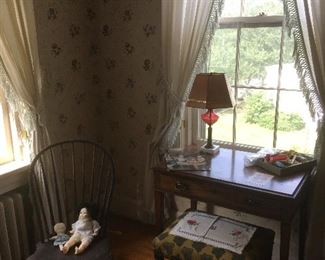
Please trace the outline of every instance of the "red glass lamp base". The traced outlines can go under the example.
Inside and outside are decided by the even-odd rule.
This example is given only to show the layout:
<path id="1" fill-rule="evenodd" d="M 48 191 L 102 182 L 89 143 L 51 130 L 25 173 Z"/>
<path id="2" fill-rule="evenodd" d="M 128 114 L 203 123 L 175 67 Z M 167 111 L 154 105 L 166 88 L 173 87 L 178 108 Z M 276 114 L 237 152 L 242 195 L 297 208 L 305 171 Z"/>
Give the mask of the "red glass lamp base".
<path id="1" fill-rule="evenodd" d="M 216 147 L 212 142 L 212 126 L 219 118 L 219 116 L 214 113 L 213 110 L 214 109 L 207 109 L 209 110 L 205 113 L 201 115 L 201 119 L 207 124 L 208 124 L 208 136 L 206 146 L 205 144 L 202 148 L 202 150 L 206 150 L 203 152 L 214 154 L 219 151 L 219 147 Z M 211 152 L 208 152 L 209 151 Z"/>
<path id="2" fill-rule="evenodd" d="M 219 117 L 219 116 L 214 113 L 213 110 L 214 109 L 207 109 L 209 110 L 205 113 L 201 115 L 201 119 L 207 124 L 210 126 L 214 124 L 214 123 L 218 121 Z"/>

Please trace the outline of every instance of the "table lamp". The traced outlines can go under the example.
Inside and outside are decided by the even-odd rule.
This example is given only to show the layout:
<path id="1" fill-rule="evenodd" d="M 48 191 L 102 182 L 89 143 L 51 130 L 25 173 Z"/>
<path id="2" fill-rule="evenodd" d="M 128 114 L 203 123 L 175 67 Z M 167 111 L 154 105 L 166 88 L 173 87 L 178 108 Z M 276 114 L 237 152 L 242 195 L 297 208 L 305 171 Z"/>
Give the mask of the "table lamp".
<path id="1" fill-rule="evenodd" d="M 224 73 L 201 73 L 196 75 L 186 106 L 194 108 L 206 108 L 207 112 L 201 115 L 201 119 L 208 125 L 208 134 L 207 143 L 201 147 L 201 150 L 206 153 L 213 154 L 217 153 L 219 150 L 219 146 L 212 144 L 212 125 L 218 120 L 219 116 L 214 113 L 212 109 L 221 108 L 228 108 L 233 107 L 233 101 L 230 88 L 227 83 Z"/>

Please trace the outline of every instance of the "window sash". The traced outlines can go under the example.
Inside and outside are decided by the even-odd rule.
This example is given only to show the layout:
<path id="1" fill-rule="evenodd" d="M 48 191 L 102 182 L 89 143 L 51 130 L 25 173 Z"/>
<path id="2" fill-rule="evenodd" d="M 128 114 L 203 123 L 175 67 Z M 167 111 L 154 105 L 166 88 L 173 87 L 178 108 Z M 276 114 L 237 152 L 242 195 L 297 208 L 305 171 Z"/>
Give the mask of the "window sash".
<path id="1" fill-rule="evenodd" d="M 283 23 L 284 19 L 284 16 L 266 16 L 262 15 L 264 16 L 248 17 L 221 17 L 219 21 L 219 27 L 220 29 L 241 28 L 248 28 L 269 27 L 281 27 Z"/>
<path id="2" fill-rule="evenodd" d="M 277 87 L 275 88 L 276 92 L 276 98 L 275 111 L 273 133 L 273 142 L 272 140 L 273 147 L 276 147 L 277 141 L 278 122 L 279 112 L 279 100 L 281 81 L 280 83 L 281 77 L 283 60 L 283 56 L 284 38 L 285 29 L 284 16 L 270 17 L 258 16 L 260 17 L 246 17 L 243 20 L 241 16 L 237 18 L 241 19 L 246 22 L 242 22 L 238 24 L 237 33 L 236 56 L 235 81 L 235 85 L 233 86 L 235 90 L 235 97 L 236 103 L 238 99 L 238 90 L 242 87 L 238 86 L 239 72 L 239 59 L 241 50 L 240 46 L 241 36 L 241 29 L 247 27 L 252 28 L 256 28 L 265 27 L 266 24 L 269 24 L 270 27 L 275 25 L 275 20 L 277 20 L 277 27 L 282 27 L 281 33 L 279 62 L 278 77 Z M 237 144 L 236 139 L 237 127 L 237 103 L 235 104 L 233 112 L 233 138 L 232 142 L 235 146 Z M 266 88 L 260 87 L 254 87 L 255 89 L 266 90 Z M 249 24 L 255 26 L 246 26 Z M 255 24 L 258 20 L 259 24 Z M 261 20 L 263 17 L 263 23 Z M 267 19 L 269 18 L 275 18 L 273 19 Z"/>

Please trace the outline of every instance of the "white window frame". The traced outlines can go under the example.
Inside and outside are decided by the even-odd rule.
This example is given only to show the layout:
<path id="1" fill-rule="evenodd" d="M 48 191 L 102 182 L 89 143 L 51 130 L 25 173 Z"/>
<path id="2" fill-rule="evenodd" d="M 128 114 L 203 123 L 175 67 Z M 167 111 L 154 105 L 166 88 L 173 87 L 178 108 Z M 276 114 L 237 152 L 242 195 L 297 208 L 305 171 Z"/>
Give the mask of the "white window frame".
<path id="1" fill-rule="evenodd" d="M 27 184 L 27 180 L 29 169 L 30 161 L 24 160 L 22 151 L 23 147 L 22 148 L 21 142 L 18 137 L 18 132 L 15 123 L 16 121 L 15 116 L 10 111 L 9 105 L 5 97 L 4 91 L 0 87 L 0 103 L 2 110 L 4 121 L 4 127 L 6 139 L 10 141 L 7 144 L 8 156 L 5 158 L 0 158 L 0 195 L 4 194 L 8 192 L 23 186 Z M 0 149 L 4 149 L 2 146 Z"/>

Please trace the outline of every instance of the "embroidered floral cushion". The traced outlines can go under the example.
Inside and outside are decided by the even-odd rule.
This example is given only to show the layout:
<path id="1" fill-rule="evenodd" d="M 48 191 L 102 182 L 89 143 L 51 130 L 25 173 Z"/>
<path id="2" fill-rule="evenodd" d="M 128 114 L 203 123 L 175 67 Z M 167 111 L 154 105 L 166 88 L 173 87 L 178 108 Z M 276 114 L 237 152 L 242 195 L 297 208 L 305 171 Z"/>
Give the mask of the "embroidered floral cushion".
<path id="1" fill-rule="evenodd" d="M 249 243 L 248 244 L 240 255 L 225 249 L 211 246 L 201 242 L 197 242 L 178 236 L 171 235 L 169 232 L 186 214 L 185 212 L 159 235 L 153 239 L 153 243 L 155 258 L 158 259 L 162 259 L 166 258 L 176 260 L 222 260 L 271 260 L 272 256 L 273 244 L 275 234 L 272 230 L 260 227 L 255 227 L 257 228 Z"/>

